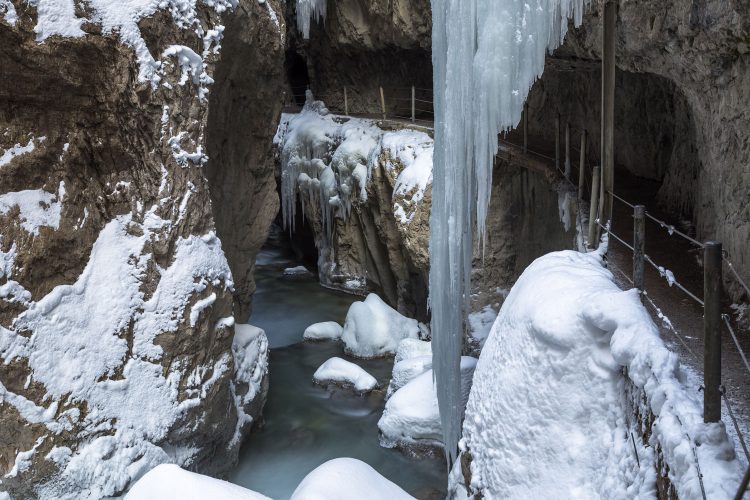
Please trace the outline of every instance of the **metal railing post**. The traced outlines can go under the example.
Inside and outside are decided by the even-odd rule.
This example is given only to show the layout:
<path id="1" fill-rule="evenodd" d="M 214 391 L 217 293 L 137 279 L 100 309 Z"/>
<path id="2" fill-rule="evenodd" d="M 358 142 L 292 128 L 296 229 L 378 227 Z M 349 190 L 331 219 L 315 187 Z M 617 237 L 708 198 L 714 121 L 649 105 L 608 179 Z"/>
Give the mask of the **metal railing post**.
<path id="1" fill-rule="evenodd" d="M 561 120 L 560 113 L 558 112 L 555 118 L 555 166 L 558 171 L 560 170 L 560 138 L 561 128 L 560 124 Z"/>
<path id="2" fill-rule="evenodd" d="M 718 422 L 721 418 L 721 300 L 722 278 L 722 243 L 714 241 L 707 241 L 704 246 L 704 422 Z"/>
<path id="3" fill-rule="evenodd" d="M 587 131 L 584 129 L 581 136 L 581 145 L 579 169 L 578 191 L 579 195 L 579 199 L 583 199 L 583 194 L 585 187 L 585 162 L 586 158 L 587 136 Z"/>
<path id="4" fill-rule="evenodd" d="M 570 123 L 566 121 L 565 130 L 565 161 L 564 168 L 565 176 L 569 181 L 571 178 L 571 164 L 570 145 Z"/>
<path id="5" fill-rule="evenodd" d="M 411 119 L 412 123 L 415 123 L 415 86 L 411 86 Z"/>
<path id="6" fill-rule="evenodd" d="M 349 115 L 348 108 L 348 102 L 347 87 L 344 87 L 344 113 L 347 117 Z"/>
<path id="7" fill-rule="evenodd" d="M 382 86 L 380 88 L 381 108 L 382 112 L 383 120 L 387 120 L 386 113 L 386 109 L 384 96 L 384 92 Z"/>
<path id="8" fill-rule="evenodd" d="M 596 222 L 599 203 L 600 181 L 600 166 L 594 166 L 592 174 L 592 189 L 590 203 L 589 225 L 588 234 L 588 243 L 592 248 L 595 247 L 597 228 L 597 224 Z"/>
<path id="9" fill-rule="evenodd" d="M 644 291 L 645 263 L 645 206 L 641 205 L 635 205 L 633 215 L 634 219 L 633 242 L 633 282 L 636 289 Z"/>

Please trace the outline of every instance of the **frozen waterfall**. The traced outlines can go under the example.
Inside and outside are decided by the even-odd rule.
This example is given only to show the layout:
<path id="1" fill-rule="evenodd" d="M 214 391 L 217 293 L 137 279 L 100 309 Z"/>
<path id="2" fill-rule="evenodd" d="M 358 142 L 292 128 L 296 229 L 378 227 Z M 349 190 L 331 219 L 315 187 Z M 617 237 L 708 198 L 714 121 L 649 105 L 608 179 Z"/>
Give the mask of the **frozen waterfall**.
<path id="1" fill-rule="evenodd" d="M 311 22 L 325 19 L 327 6 L 327 0 L 296 0 L 296 16 L 298 29 L 302 34 L 305 40 L 309 38 Z"/>
<path id="2" fill-rule="evenodd" d="M 469 307 L 470 276 L 475 223 L 479 240 L 483 245 L 486 214 L 489 202 L 493 161 L 498 147 L 497 134 L 513 127 L 520 121 L 523 104 L 533 83 L 543 72 L 546 52 L 559 46 L 564 39 L 570 18 L 579 26 L 588 0 L 432 0 L 433 22 L 432 44 L 435 104 L 435 141 L 430 246 L 430 306 L 432 311 L 433 359 L 446 452 L 450 464 L 455 460 L 461 420 L 460 361 L 465 320 Z"/>

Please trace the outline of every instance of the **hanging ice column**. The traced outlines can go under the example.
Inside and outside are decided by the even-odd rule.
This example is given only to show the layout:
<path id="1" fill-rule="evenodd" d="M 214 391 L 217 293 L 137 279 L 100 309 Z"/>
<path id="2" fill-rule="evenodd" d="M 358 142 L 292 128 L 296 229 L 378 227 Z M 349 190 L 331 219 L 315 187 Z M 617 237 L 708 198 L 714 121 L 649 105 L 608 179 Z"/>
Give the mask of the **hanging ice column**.
<path id="1" fill-rule="evenodd" d="M 327 0 L 296 0 L 296 16 L 298 29 L 303 35 L 304 39 L 309 39 L 310 27 L 313 20 L 318 21 L 326 18 Z"/>
<path id="2" fill-rule="evenodd" d="M 546 52 L 559 46 L 564 39 L 570 17 L 580 26 L 586 0 L 432 0 L 433 22 L 433 57 L 435 101 L 435 140 L 430 247 L 430 304 L 432 312 L 433 362 L 446 451 L 450 464 L 455 460 L 460 430 L 460 359 L 465 319 L 468 313 L 474 222 L 479 242 L 484 243 L 485 219 L 490 197 L 492 167 L 498 144 L 498 134 L 517 125 L 531 85 L 543 72 Z"/>

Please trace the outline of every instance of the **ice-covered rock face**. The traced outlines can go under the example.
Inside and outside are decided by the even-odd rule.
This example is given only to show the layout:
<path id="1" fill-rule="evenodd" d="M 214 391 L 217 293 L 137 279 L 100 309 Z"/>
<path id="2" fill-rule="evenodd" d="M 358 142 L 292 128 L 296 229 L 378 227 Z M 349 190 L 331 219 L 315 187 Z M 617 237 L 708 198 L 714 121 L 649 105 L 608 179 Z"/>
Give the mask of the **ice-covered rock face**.
<path id="1" fill-rule="evenodd" d="M 221 45 L 236 47 L 236 31 L 223 25 L 232 19 L 231 4 L 217 2 L 146 7 L 132 16 L 131 5 L 88 1 L 93 22 L 84 22 L 70 1 L 28 5 L 39 14 L 10 16 L 8 2 L 0 3 L 0 40 L 4 48 L 0 61 L 4 76 L 0 85 L 0 201 L 0 444 L 0 490 L 16 498 L 96 498 L 123 493 L 132 481 L 159 463 L 172 462 L 209 471 L 235 460 L 241 438 L 258 415 L 264 399 L 266 343 L 261 331 L 235 338 L 232 299 L 235 283 L 221 242 L 215 232 L 206 171 L 206 125 L 213 89 L 223 90 Z M 243 33 L 268 32 L 270 45 L 281 43 L 269 10 L 279 5 L 274 0 L 261 4 L 253 0 L 239 9 Z"/>

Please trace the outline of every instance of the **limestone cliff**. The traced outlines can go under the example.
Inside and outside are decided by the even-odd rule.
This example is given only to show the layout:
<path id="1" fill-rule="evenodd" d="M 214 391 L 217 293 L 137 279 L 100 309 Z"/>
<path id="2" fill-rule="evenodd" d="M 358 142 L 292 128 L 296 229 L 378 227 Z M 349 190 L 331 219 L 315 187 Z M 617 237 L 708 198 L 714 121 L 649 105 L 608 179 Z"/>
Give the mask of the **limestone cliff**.
<path id="1" fill-rule="evenodd" d="M 130 6 L 115 2 L 83 2 L 66 11 L 64 1 L 39 10 L 31 2 L 0 0 L 0 355 L 0 489 L 15 497 L 90 498 L 121 494 L 133 480 L 158 463 L 170 462 L 212 473 L 234 462 L 243 434 L 258 416 L 265 396 L 266 344 L 263 332 L 234 336 L 233 293 L 246 297 L 251 287 L 248 265 L 265 234 L 268 215 L 246 223 L 247 232 L 234 234 L 230 213 L 251 220 L 257 203 L 273 208 L 275 192 L 265 182 L 273 170 L 261 166 L 280 105 L 268 96 L 281 67 L 283 23 L 275 15 L 279 2 L 167 2 L 130 13 Z M 236 100 L 255 92 L 266 99 L 253 131 L 230 116 Z M 238 60 L 226 60 L 227 48 L 255 58 L 260 71 L 254 81 Z M 218 132 L 235 126 L 250 134 L 229 144 L 218 144 L 208 122 Z M 249 192 L 238 185 L 250 177 L 259 179 Z M 232 94 L 234 83 L 242 78 L 243 91 Z M 206 156 L 221 147 L 226 156 Z"/>

